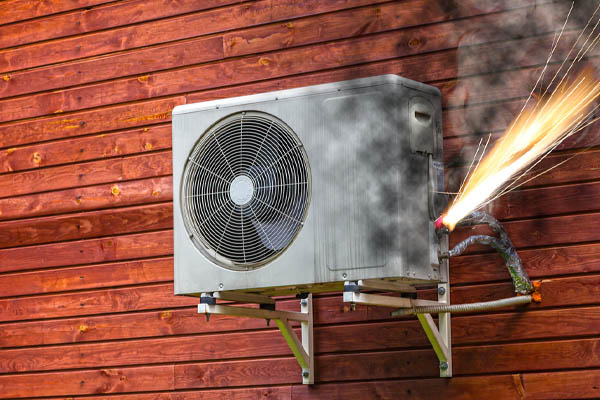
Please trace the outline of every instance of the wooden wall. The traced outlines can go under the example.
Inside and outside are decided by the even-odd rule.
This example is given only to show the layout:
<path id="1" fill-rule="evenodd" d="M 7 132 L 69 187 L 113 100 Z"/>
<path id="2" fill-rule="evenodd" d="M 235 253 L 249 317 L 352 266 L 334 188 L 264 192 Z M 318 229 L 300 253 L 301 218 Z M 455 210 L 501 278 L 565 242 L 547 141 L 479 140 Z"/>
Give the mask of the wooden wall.
<path id="1" fill-rule="evenodd" d="M 358 306 L 352 313 L 335 294 L 315 298 L 317 385 L 311 388 L 301 385 L 300 370 L 277 330 L 263 321 L 213 317 L 209 323 L 195 312 L 196 299 L 172 296 L 172 204 L 170 113 L 174 105 L 393 72 L 438 86 L 444 94 L 445 151 L 451 188 L 464 170 L 460 163 L 469 157 L 482 132 L 500 133 L 529 92 L 555 36 L 551 29 L 511 35 L 511 23 L 527 24 L 530 13 L 556 9 L 563 18 L 561 5 L 539 0 L 472 1 L 284 0 L 5 0 L 0 3 L 0 353 L 0 398 L 169 399 L 425 399 L 600 398 L 600 167 L 600 126 L 594 126 L 582 140 L 569 142 L 543 163 L 547 166 L 570 160 L 495 203 L 493 213 L 503 220 L 533 279 L 542 279 L 543 302 L 520 309 L 453 317 L 454 379 L 439 379 L 437 360 L 415 318 L 390 319 L 389 310 Z M 454 303 L 494 299 L 512 295 L 511 283 L 498 256 L 475 250 L 451 262 Z M 578 20 L 566 27 L 566 36 L 575 37 Z M 279 308 L 295 309 L 296 300 L 282 300 Z M 517 49 L 543 49 L 505 58 Z M 457 229 L 453 243 L 471 233 Z"/>

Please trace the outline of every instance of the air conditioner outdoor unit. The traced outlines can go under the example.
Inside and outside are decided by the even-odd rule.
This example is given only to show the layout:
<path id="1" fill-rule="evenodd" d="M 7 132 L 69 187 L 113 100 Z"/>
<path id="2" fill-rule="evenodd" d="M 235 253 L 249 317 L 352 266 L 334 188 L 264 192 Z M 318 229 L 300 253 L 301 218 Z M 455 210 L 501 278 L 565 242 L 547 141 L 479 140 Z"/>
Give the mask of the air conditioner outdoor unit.
<path id="1" fill-rule="evenodd" d="M 238 291 L 270 295 L 341 290 L 345 281 L 380 279 L 416 285 L 441 282 L 438 253 L 448 250 L 435 233 L 434 220 L 442 211 L 444 197 L 437 194 L 443 189 L 441 103 L 439 89 L 394 75 L 383 75 L 374 77 L 180 106 L 173 110 L 174 245 L 176 294 L 198 296 L 204 292 Z"/>

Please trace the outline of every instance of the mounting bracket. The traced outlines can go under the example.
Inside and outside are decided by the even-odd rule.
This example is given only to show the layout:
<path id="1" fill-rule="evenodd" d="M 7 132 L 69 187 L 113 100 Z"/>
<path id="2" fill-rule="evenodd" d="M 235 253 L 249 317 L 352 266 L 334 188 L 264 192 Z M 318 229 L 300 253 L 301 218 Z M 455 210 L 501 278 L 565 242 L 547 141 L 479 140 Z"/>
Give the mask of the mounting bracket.
<path id="1" fill-rule="evenodd" d="M 208 319 L 211 314 L 266 319 L 268 324 L 270 320 L 274 320 L 301 367 L 303 384 L 314 384 L 314 356 L 313 323 L 312 293 L 300 300 L 301 312 L 283 311 L 275 310 L 276 301 L 267 296 L 248 293 L 228 292 L 224 291 L 212 293 L 202 293 L 198 307 L 198 313 L 206 315 Z M 216 299 L 227 300 L 235 302 L 254 303 L 259 304 L 259 308 L 216 304 Z M 289 321 L 298 321 L 301 325 L 301 341 L 291 326 Z"/>
<path id="2" fill-rule="evenodd" d="M 446 305 L 450 303 L 450 287 L 448 282 L 438 284 L 438 301 L 420 300 L 415 298 L 416 292 L 415 288 L 406 284 L 379 280 L 360 280 L 355 282 L 347 281 L 344 285 L 343 301 L 351 304 L 351 308 L 356 304 L 381 306 L 395 308 L 413 308 L 418 306 L 441 305 Z M 417 314 L 418 319 L 422 326 L 439 360 L 440 377 L 452 377 L 451 332 L 450 313 L 439 313 L 439 329 L 431 316 L 431 314 Z M 402 298 L 388 295 L 362 293 L 363 290 L 370 291 L 381 291 L 401 293 Z"/>

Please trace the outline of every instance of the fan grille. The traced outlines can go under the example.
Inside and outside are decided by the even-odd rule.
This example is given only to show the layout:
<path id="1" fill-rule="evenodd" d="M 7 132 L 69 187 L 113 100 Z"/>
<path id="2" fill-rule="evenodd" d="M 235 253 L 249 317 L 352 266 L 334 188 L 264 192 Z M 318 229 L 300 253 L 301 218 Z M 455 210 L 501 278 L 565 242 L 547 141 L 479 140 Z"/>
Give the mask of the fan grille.
<path id="1" fill-rule="evenodd" d="M 220 121 L 205 132 L 190 154 L 185 167 L 181 192 L 182 210 L 185 226 L 195 246 L 216 263 L 227 268 L 237 270 L 248 270 L 255 269 L 271 261 L 286 249 L 298 233 L 304 222 L 310 198 L 310 172 L 306 153 L 298 137 L 285 123 L 269 114 L 249 111 L 234 114 Z"/>

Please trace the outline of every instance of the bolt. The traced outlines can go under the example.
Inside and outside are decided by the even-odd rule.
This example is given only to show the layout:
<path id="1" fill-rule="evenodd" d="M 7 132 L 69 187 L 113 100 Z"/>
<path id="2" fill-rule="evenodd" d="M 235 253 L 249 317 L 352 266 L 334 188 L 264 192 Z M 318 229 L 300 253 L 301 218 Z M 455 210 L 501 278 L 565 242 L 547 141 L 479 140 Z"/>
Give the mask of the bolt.
<path id="1" fill-rule="evenodd" d="M 342 276 L 344 279 L 347 278 L 347 274 L 345 273 L 343 273 Z"/>
<path id="2" fill-rule="evenodd" d="M 307 299 L 302 299 L 301 301 L 301 305 L 303 306 L 307 306 L 308 302 L 307 303 Z"/>
<path id="3" fill-rule="evenodd" d="M 441 370 L 447 370 L 448 368 L 449 367 L 447 362 L 445 361 L 441 361 L 439 366 Z"/>
<path id="4" fill-rule="evenodd" d="M 446 292 L 445 288 L 443 287 L 439 287 L 438 290 L 438 294 L 441 296 L 445 294 Z"/>
<path id="5" fill-rule="evenodd" d="M 304 371 L 303 370 L 302 375 L 304 378 L 308 378 L 309 376 L 309 371 Z"/>
<path id="6" fill-rule="evenodd" d="M 219 289 L 223 289 L 224 286 L 221 282 L 219 285 Z"/>

